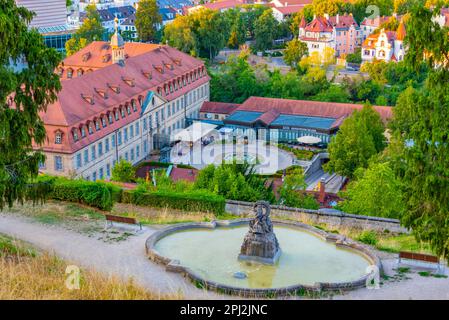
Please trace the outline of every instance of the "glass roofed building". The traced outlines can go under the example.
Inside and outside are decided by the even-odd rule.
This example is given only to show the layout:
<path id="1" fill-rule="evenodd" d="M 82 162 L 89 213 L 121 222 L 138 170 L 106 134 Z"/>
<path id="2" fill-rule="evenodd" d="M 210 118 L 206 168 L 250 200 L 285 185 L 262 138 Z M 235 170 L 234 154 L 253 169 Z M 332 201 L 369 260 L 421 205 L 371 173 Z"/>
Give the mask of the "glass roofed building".
<path id="1" fill-rule="evenodd" d="M 324 143 L 328 143 L 330 139 L 338 130 L 343 121 L 355 110 L 361 109 L 363 105 L 312 101 L 251 97 L 241 104 L 205 102 L 200 110 L 200 118 L 205 121 L 213 121 L 225 127 L 234 129 L 234 134 L 246 136 L 250 139 L 261 139 L 269 141 L 290 142 L 296 142 L 298 137 L 307 136 L 318 137 Z M 375 107 L 384 121 L 391 117 L 391 107 Z"/>

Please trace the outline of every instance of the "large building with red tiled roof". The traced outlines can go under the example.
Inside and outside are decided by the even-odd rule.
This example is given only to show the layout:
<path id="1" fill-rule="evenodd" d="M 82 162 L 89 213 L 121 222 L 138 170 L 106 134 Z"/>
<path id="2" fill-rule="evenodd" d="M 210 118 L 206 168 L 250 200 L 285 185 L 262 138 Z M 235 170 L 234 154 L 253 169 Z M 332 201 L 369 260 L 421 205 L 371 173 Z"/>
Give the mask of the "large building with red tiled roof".
<path id="1" fill-rule="evenodd" d="M 234 129 L 235 134 L 240 135 L 251 135 L 271 141 L 282 141 L 291 142 L 302 136 L 315 136 L 321 139 L 322 143 L 328 143 L 332 135 L 336 133 L 345 119 L 356 110 L 359 110 L 364 106 L 359 104 L 339 103 L 284 99 L 257 97 L 250 97 L 242 105 L 228 104 L 221 104 L 211 108 L 211 102 L 205 102 L 200 110 L 200 114 L 208 113 L 213 117 L 215 109 L 218 114 L 227 114 L 221 124 L 226 127 Z M 385 122 L 392 117 L 392 111 L 390 107 L 384 107 L 376 106 L 375 109 Z"/>
<path id="2" fill-rule="evenodd" d="M 363 62 L 371 62 L 375 60 L 379 60 L 388 62 L 393 61 L 395 62 L 404 60 L 405 54 L 404 40 L 406 35 L 406 31 L 405 24 L 401 21 L 397 30 L 398 31 L 387 31 L 383 29 L 380 32 L 369 35 L 365 40 L 362 45 L 361 57 Z"/>
<path id="3" fill-rule="evenodd" d="M 321 56 L 324 56 L 327 48 L 334 50 L 335 56 L 339 57 L 339 56 L 353 53 L 357 47 L 360 47 L 362 40 L 362 33 L 358 24 L 355 20 L 352 15 L 338 15 L 330 17 L 327 13 L 324 17 L 315 17 L 308 25 L 303 17 L 299 27 L 299 40 L 307 44 L 308 48 L 309 54 L 316 52 Z"/>
<path id="4" fill-rule="evenodd" d="M 117 160 L 123 158 L 135 164 L 145 158 L 151 150 L 160 148 L 169 142 L 169 137 L 173 132 L 183 129 L 188 118 L 198 118 L 200 106 L 209 99 L 209 79 L 203 62 L 168 46 L 137 44 L 127 45 L 116 32 L 110 42 L 94 42 L 75 55 L 66 59 L 63 64 L 62 89 L 58 94 L 58 99 L 40 114 L 47 132 L 47 142 L 42 146 L 36 146 L 46 153 L 46 162 L 41 165 L 41 171 L 55 174 L 77 176 L 92 180 L 109 177 L 113 166 Z M 73 68 L 73 74 L 80 68 L 91 68 L 90 72 L 81 73 L 69 79 L 63 74 L 68 72 L 68 68 Z M 102 57 L 105 53 L 110 55 L 107 62 L 103 62 Z M 89 59 L 81 59 L 86 52 L 90 53 Z"/>

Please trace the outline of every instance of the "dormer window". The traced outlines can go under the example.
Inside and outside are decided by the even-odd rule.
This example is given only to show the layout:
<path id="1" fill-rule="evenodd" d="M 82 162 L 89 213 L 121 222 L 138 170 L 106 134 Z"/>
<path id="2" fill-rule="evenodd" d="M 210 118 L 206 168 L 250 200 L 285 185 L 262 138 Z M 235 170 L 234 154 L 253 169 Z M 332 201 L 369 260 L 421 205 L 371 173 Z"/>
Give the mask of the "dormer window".
<path id="1" fill-rule="evenodd" d="M 55 134 L 55 144 L 61 144 L 62 142 L 62 132 L 58 131 Z"/>
<path id="2" fill-rule="evenodd" d="M 152 73 L 150 71 L 146 71 L 142 70 L 142 73 L 145 77 L 146 78 L 149 80 L 153 79 L 152 78 Z"/>
<path id="3" fill-rule="evenodd" d="M 121 117 L 124 118 L 125 116 L 125 109 L 123 108 L 121 108 Z"/>
<path id="4" fill-rule="evenodd" d="M 73 135 L 73 139 L 75 142 L 78 141 L 79 137 L 78 138 L 78 133 L 76 129 L 73 129 L 72 133 Z"/>
<path id="5" fill-rule="evenodd" d="M 127 112 L 129 116 L 131 113 L 131 109 L 130 105 L 127 105 Z"/>
<path id="6" fill-rule="evenodd" d="M 70 68 L 68 69 L 67 70 L 67 78 L 70 78 L 68 79 L 72 78 L 73 74 L 73 70 Z"/>
<path id="7" fill-rule="evenodd" d="M 126 77 L 122 77 L 122 80 L 131 87 L 134 87 L 135 86 L 135 82 L 133 78 Z"/>
<path id="8" fill-rule="evenodd" d="M 183 76 L 183 84 L 185 87 L 186 83 L 186 78 L 187 77 Z"/>
<path id="9" fill-rule="evenodd" d="M 84 72 L 83 69 L 78 69 L 77 71 L 77 75 L 78 77 L 82 75 L 83 75 Z"/>
<path id="10" fill-rule="evenodd" d="M 174 81 L 174 90 L 176 91 L 178 89 L 177 85 L 177 81 Z"/>
<path id="11" fill-rule="evenodd" d="M 106 118 L 104 117 L 101 118 L 103 128 L 105 128 L 107 125 Z"/>
<path id="12" fill-rule="evenodd" d="M 107 86 L 113 91 L 118 94 L 120 93 L 120 87 L 119 85 L 115 85 L 108 83 Z"/>
<path id="13" fill-rule="evenodd" d="M 95 121 L 95 127 L 96 131 L 98 131 L 102 128 L 100 128 L 100 123 L 97 119 L 97 121 Z"/>
<path id="14" fill-rule="evenodd" d="M 94 104 L 94 100 L 92 95 L 87 95 L 81 94 L 81 97 L 87 102 L 92 105 Z"/>
<path id="15" fill-rule="evenodd" d="M 111 59 L 111 55 L 109 54 L 105 54 L 104 56 L 103 54 L 102 61 L 104 63 L 110 62 L 108 61 Z"/>
<path id="16" fill-rule="evenodd" d="M 173 93 L 173 86 L 174 85 L 170 84 L 170 93 Z"/>
<path id="17" fill-rule="evenodd" d="M 111 111 L 109 114 L 108 112 L 108 118 L 109 124 L 112 124 L 113 123 L 113 119 Z"/>
<path id="18" fill-rule="evenodd" d="M 106 99 L 108 98 L 108 94 L 106 90 L 104 89 L 98 88 L 94 88 L 95 92 L 101 96 L 102 98 Z"/>
<path id="19" fill-rule="evenodd" d="M 118 121 L 119 119 L 119 112 L 117 111 L 115 111 L 115 120 Z"/>
<path id="20" fill-rule="evenodd" d="M 81 137 L 83 137 L 83 139 L 86 135 L 85 127 L 83 126 L 82 125 L 80 129 L 81 133 Z"/>
<path id="21" fill-rule="evenodd" d="M 135 112 L 137 111 L 137 106 L 135 100 L 132 100 L 131 103 L 134 113 Z"/>
<path id="22" fill-rule="evenodd" d="M 58 68 L 58 74 L 61 78 L 63 75 L 64 69 L 61 67 L 62 68 Z"/>
<path id="23" fill-rule="evenodd" d="M 88 131 L 90 135 L 94 133 L 92 124 L 90 122 L 88 126 Z"/>
<path id="24" fill-rule="evenodd" d="M 138 100 L 140 105 L 142 106 L 143 104 L 143 100 L 142 96 L 139 96 Z"/>
<path id="25" fill-rule="evenodd" d="M 88 52 L 84 54 L 83 53 L 82 58 L 83 62 L 86 62 L 91 56 L 91 54 L 92 53 Z"/>

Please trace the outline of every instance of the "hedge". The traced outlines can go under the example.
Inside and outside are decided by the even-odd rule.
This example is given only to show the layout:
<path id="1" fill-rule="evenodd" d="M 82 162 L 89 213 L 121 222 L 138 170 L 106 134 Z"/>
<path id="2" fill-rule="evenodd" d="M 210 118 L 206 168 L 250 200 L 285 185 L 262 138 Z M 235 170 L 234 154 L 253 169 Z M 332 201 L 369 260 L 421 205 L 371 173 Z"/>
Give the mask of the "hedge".
<path id="1" fill-rule="evenodd" d="M 178 192 L 157 190 L 157 191 L 146 192 L 130 191 L 124 191 L 122 197 L 122 203 L 129 203 L 137 205 L 154 207 L 178 209 L 180 210 L 194 212 L 211 212 L 218 216 L 225 212 L 225 201 L 224 197 L 213 194 L 209 192 L 203 191 L 184 192 L 182 193 Z"/>
<path id="2" fill-rule="evenodd" d="M 40 176 L 38 179 L 37 183 L 41 184 L 45 184 L 49 186 L 49 192 L 47 197 L 52 199 L 73 202 L 82 203 L 105 211 L 109 211 L 113 208 L 113 203 L 121 201 L 122 193 L 122 189 L 110 183 L 86 181 L 84 180 L 72 180 L 60 177 Z"/>

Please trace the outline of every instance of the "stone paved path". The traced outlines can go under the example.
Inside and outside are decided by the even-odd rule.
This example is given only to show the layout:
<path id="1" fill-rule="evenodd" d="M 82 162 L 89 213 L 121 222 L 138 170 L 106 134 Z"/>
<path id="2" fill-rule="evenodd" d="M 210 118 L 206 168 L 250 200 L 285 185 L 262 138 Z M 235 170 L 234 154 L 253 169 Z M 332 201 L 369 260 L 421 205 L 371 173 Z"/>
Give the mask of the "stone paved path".
<path id="1" fill-rule="evenodd" d="M 198 289 L 178 274 L 166 272 L 162 266 L 153 263 L 146 258 L 144 248 L 146 238 L 158 229 L 152 228 L 145 228 L 144 232 L 138 235 L 129 237 L 127 240 L 114 243 L 107 243 L 88 236 L 53 225 L 46 225 L 35 222 L 25 217 L 0 213 L 0 233 L 6 234 L 28 242 L 39 248 L 55 254 L 60 257 L 83 267 L 90 267 L 101 272 L 118 275 L 126 279 L 131 277 L 139 284 L 156 293 L 181 293 L 188 299 L 214 299 L 227 298 L 214 293 Z M 413 272 L 404 274 L 408 278 L 397 281 L 386 280 L 379 290 L 360 289 L 332 297 L 332 299 L 449 299 L 449 278 L 422 277 L 414 270 Z M 395 260 L 391 259 L 391 255 L 386 255 L 382 261 L 387 275 L 392 276 L 397 273 L 394 269 L 396 267 Z"/>

